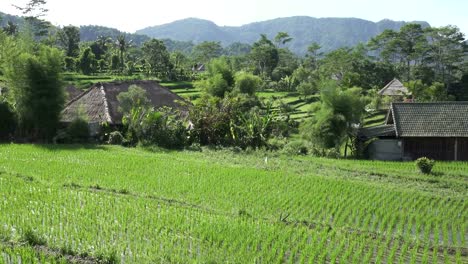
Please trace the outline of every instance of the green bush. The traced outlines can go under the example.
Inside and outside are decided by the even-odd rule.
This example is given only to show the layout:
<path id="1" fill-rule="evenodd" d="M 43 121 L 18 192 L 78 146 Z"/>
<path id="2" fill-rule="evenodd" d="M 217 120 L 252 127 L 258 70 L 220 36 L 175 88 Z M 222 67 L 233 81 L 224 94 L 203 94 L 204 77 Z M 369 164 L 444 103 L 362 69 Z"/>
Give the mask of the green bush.
<path id="1" fill-rule="evenodd" d="M 309 151 L 308 150 L 307 143 L 303 141 L 298 140 L 296 141 L 292 141 L 285 145 L 283 148 L 282 152 L 286 154 L 293 155 L 307 155 Z"/>
<path id="2" fill-rule="evenodd" d="M 71 143 L 84 143 L 88 142 L 90 133 L 87 121 L 81 118 L 76 118 L 76 119 L 72 121 L 70 125 L 67 128 L 67 133 L 70 137 Z"/>
<path id="3" fill-rule="evenodd" d="M 313 156 L 320 157 L 324 157 L 334 159 L 339 159 L 340 157 L 340 152 L 336 149 L 334 148 L 326 149 L 314 147 L 314 148 L 311 149 L 311 153 Z"/>
<path id="4" fill-rule="evenodd" d="M 114 131 L 109 134 L 109 138 L 107 142 L 108 144 L 115 145 L 122 145 L 124 141 L 124 138 L 120 131 Z"/>
<path id="5" fill-rule="evenodd" d="M 423 174 L 430 174 L 435 163 L 435 161 L 426 157 L 421 157 L 416 160 L 416 165 Z"/>
<path id="6" fill-rule="evenodd" d="M 0 141 L 3 140 L 7 140 L 11 137 L 15 130 L 17 122 L 16 121 L 16 117 L 14 113 L 8 104 L 0 101 L 0 117 L 1 115 L 0 122 Z"/>
<path id="7" fill-rule="evenodd" d="M 288 142 L 286 138 L 282 137 L 271 137 L 267 142 L 268 149 L 273 150 L 279 150 L 284 148 L 284 147 Z"/>
<path id="8" fill-rule="evenodd" d="M 180 113 L 171 109 L 166 107 L 160 108 L 156 110 L 151 108 L 147 109 L 140 107 L 132 108 L 132 114 L 122 120 L 124 124 L 128 127 L 126 138 L 133 142 L 137 142 L 144 146 L 156 145 L 157 146 L 168 149 L 181 149 L 188 145 L 189 141 L 187 125 L 185 123 Z"/>
<path id="9" fill-rule="evenodd" d="M 337 149 L 333 148 L 329 149 L 326 150 L 326 155 L 325 157 L 333 159 L 339 159 L 341 155 L 340 156 L 340 152 Z"/>

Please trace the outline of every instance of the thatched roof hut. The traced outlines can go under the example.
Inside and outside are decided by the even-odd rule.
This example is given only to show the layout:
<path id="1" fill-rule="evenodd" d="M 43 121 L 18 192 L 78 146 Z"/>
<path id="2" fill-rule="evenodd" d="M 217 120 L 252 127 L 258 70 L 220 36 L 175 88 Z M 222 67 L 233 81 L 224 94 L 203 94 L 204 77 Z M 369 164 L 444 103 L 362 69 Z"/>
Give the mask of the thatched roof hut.
<path id="1" fill-rule="evenodd" d="M 86 91 L 74 98 L 66 104 L 65 108 L 62 113 L 62 122 L 67 123 L 73 121 L 81 112 L 87 115 L 89 123 L 107 123 L 110 125 L 118 125 L 122 124 L 122 114 L 119 110 L 119 102 L 116 97 L 122 92 L 127 92 L 130 85 L 137 85 L 146 91 L 148 98 L 154 107 L 158 108 L 166 106 L 179 109 L 183 111 L 187 111 L 187 104 L 183 98 L 170 91 L 168 88 L 162 86 L 155 81 L 126 81 L 120 82 L 99 83 L 94 85 Z"/>
<path id="2" fill-rule="evenodd" d="M 399 80 L 395 78 L 391 81 L 383 88 L 378 92 L 379 95 L 384 96 L 401 96 L 409 94 L 409 92 L 408 88 L 403 85 Z"/>

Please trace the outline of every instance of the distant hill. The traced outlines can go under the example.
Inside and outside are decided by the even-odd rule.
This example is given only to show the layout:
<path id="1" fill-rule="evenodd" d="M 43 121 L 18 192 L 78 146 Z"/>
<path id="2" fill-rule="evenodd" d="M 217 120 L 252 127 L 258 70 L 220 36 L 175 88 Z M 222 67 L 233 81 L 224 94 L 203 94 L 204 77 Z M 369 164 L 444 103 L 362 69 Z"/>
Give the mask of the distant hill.
<path id="1" fill-rule="evenodd" d="M 407 23 L 418 23 L 426 27 L 431 26 L 426 22 L 408 22 L 387 20 L 383 20 L 377 23 L 361 19 L 353 18 L 316 18 L 301 16 L 296 17 L 280 18 L 261 22 L 257 22 L 237 27 L 221 27 L 210 21 L 194 18 L 189 18 L 158 26 L 154 26 L 139 30 L 135 33 L 157 38 L 167 38 L 182 41 L 192 41 L 196 43 L 204 41 L 219 41 L 225 46 L 234 43 L 232 42 L 252 43 L 259 39 L 259 34 L 265 34 L 272 39 L 280 31 L 286 32 L 295 39 L 287 45 L 295 53 L 301 54 L 305 53 L 310 43 L 315 42 L 319 43 L 322 47 L 322 51 L 327 52 L 345 46 L 354 46 L 361 42 L 365 42 L 387 29 L 397 30 Z"/>
<path id="2" fill-rule="evenodd" d="M 0 13 L 0 27 L 2 27 L 6 26 L 9 21 L 10 21 L 15 24 L 20 25 L 24 22 L 24 19 L 22 17 L 11 15 L 1 12 Z"/>
<path id="3" fill-rule="evenodd" d="M 252 23 L 238 27 L 219 26 L 210 21 L 194 18 L 189 18 L 162 25 L 150 27 L 139 30 L 134 34 L 123 32 L 117 29 L 100 26 L 80 26 L 81 41 L 94 41 L 100 36 L 108 36 L 115 39 L 118 35 L 125 34 L 128 40 L 132 40 L 133 44 L 139 46 L 152 38 L 163 39 L 169 51 L 180 50 L 188 54 L 195 44 L 205 41 L 219 41 L 225 46 L 238 42 L 251 44 L 259 39 L 260 34 L 266 34 L 271 40 L 280 31 L 286 32 L 294 39 L 286 45 L 294 52 L 298 54 L 304 54 L 311 43 L 316 42 L 320 44 L 324 53 L 345 46 L 354 46 L 361 42 L 365 42 L 387 29 L 397 30 L 407 23 L 418 23 L 426 27 L 431 26 L 426 22 L 409 22 L 386 20 L 375 22 L 354 18 L 316 18 L 300 16 L 296 17 L 281 18 L 260 22 Z M 0 12 L 0 27 L 5 26 L 8 21 L 20 25 L 25 21 L 22 17 L 10 15 Z"/>
<path id="4" fill-rule="evenodd" d="M 100 36 L 112 37 L 110 38 L 115 39 L 120 35 L 126 35 L 127 40 L 131 40 L 134 45 L 139 46 L 145 42 L 151 39 L 149 36 L 145 35 L 134 34 L 120 31 L 120 30 L 113 28 L 106 27 L 102 26 L 89 25 L 87 26 L 80 26 L 80 37 L 81 41 L 94 41 Z"/>
<path id="5" fill-rule="evenodd" d="M 129 33 L 123 32 L 117 29 L 100 26 L 88 25 L 90 26 L 80 26 L 80 37 L 81 41 L 94 41 L 100 36 L 105 36 L 110 37 L 114 39 L 118 36 L 122 34 L 126 36 L 128 40 L 132 40 L 135 45 L 139 46 L 143 43 L 151 39 L 151 38 L 145 35 L 140 35 Z M 24 23 L 24 18 L 19 16 L 11 15 L 0 12 L 0 17 L 1 19 L 0 23 L 0 27 L 3 27 L 10 21 L 20 26 Z M 54 30 L 56 29 L 54 26 Z"/>

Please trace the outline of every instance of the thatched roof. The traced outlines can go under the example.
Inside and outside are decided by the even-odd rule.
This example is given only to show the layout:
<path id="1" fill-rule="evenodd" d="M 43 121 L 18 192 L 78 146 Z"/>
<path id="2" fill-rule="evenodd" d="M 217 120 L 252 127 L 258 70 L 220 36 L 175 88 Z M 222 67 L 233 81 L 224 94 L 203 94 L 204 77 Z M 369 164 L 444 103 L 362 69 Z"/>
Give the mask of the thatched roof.
<path id="1" fill-rule="evenodd" d="M 74 86 L 73 85 L 69 85 L 65 88 L 66 94 L 66 98 L 67 96 L 66 102 L 69 102 L 83 93 L 83 91 L 78 89 Z"/>
<path id="2" fill-rule="evenodd" d="M 399 96 L 409 94 L 409 92 L 408 88 L 404 87 L 404 86 L 398 79 L 394 79 L 391 81 L 383 88 L 378 92 L 379 95 L 392 96 Z"/>
<path id="3" fill-rule="evenodd" d="M 118 111 L 119 103 L 117 99 L 118 94 L 128 91 L 129 86 L 133 85 L 137 85 L 145 90 L 152 105 L 156 108 L 165 106 L 178 109 L 187 110 L 185 104 L 185 100 L 168 89 L 160 85 L 155 81 L 126 81 L 122 82 L 115 82 L 95 84 L 85 92 L 76 97 L 66 104 L 65 108 L 62 113 L 62 122 L 71 122 L 81 113 L 86 114 L 90 123 L 96 123 L 121 124 L 123 115 Z"/>

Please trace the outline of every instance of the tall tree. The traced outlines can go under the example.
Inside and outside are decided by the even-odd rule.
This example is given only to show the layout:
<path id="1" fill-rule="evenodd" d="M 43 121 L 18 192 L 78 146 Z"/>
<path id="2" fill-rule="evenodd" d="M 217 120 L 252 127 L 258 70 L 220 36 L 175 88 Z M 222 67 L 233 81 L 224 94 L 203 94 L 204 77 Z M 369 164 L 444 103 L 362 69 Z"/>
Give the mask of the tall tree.
<path id="1" fill-rule="evenodd" d="M 289 42 L 293 40 L 293 38 L 289 36 L 290 35 L 286 32 L 278 32 L 274 39 L 276 43 L 278 48 L 282 45 L 284 45 Z"/>
<path id="2" fill-rule="evenodd" d="M 153 39 L 144 43 L 142 49 L 146 62 L 150 65 L 149 69 L 148 74 L 153 75 L 159 78 L 168 78 L 173 67 L 170 60 L 170 55 L 166 48 L 165 44 L 161 40 Z"/>
<path id="3" fill-rule="evenodd" d="M 104 59 L 107 53 L 112 42 L 112 39 L 109 37 L 101 35 L 90 45 L 90 47 L 92 51 L 95 55 L 97 60 L 99 60 Z"/>
<path id="4" fill-rule="evenodd" d="M 79 56 L 79 52 L 80 32 L 79 28 L 78 28 L 74 26 L 66 26 L 57 32 L 57 39 L 59 43 L 59 45 L 65 52 L 65 56 L 75 58 Z"/>
<path id="5" fill-rule="evenodd" d="M 82 73 L 86 75 L 88 75 L 96 71 L 96 61 L 95 56 L 92 52 L 91 48 L 89 47 L 84 49 L 79 59 L 79 67 Z"/>
<path id="6" fill-rule="evenodd" d="M 437 80 L 449 86 L 451 82 L 455 79 L 455 75 L 457 74 L 461 76 L 461 71 L 462 63 L 465 61 L 467 52 L 466 47 L 467 47 L 463 33 L 462 34 L 456 26 L 447 26 L 445 27 L 435 28 L 431 28 L 427 30 L 430 41 L 430 53 L 429 51 L 430 60 L 433 64 Z"/>
<path id="7" fill-rule="evenodd" d="M 234 76 L 232 70 L 225 57 L 221 57 L 212 60 L 207 66 L 207 71 L 205 74 L 205 79 L 195 83 L 195 86 L 207 94 L 218 97 L 223 98 L 228 92 L 232 91 L 233 86 L 235 82 Z"/>
<path id="8" fill-rule="evenodd" d="M 221 42 L 208 41 L 204 41 L 194 47 L 192 53 L 193 53 L 193 57 L 196 61 L 196 63 L 200 63 L 207 64 L 213 59 L 221 56 L 223 52 L 223 49 L 220 43 Z"/>
<path id="9" fill-rule="evenodd" d="M 260 40 L 254 43 L 250 56 L 255 68 L 257 73 L 263 76 L 267 77 L 271 77 L 273 70 L 277 67 L 279 60 L 279 54 L 278 50 L 272 42 L 272 41 L 268 39 L 266 35 L 262 34 Z"/>
<path id="10" fill-rule="evenodd" d="M 397 51 L 397 43 L 398 33 L 393 30 L 387 29 L 380 34 L 373 38 L 369 41 L 368 46 L 371 50 L 376 52 L 377 54 L 376 58 L 383 61 L 395 63 L 399 63 L 399 55 Z"/>
<path id="11" fill-rule="evenodd" d="M 240 56 L 249 54 L 252 48 L 252 46 L 246 43 L 234 42 L 225 48 L 226 54 L 226 55 L 231 56 Z"/>
<path id="12" fill-rule="evenodd" d="M 129 41 L 127 40 L 125 35 L 119 35 L 117 38 L 116 42 L 116 46 L 119 53 L 120 62 L 120 66 L 121 70 L 123 70 L 125 63 L 125 59 L 124 61 L 125 55 L 125 54 L 131 45 L 131 40 Z"/>
<path id="13" fill-rule="evenodd" d="M 409 80 L 411 79 L 411 64 L 417 65 L 422 62 L 427 52 L 428 47 L 428 43 L 423 30 L 422 26 L 419 24 L 407 24 L 401 28 L 398 35 L 397 44 L 403 60 L 405 64 L 406 74 L 406 79 Z"/>
<path id="14" fill-rule="evenodd" d="M 48 30 L 51 26 L 51 24 L 45 20 L 41 19 L 49 10 L 44 6 L 47 4 L 47 0 L 31 0 L 24 6 L 18 6 L 14 5 L 17 9 L 21 11 L 26 17 L 25 18 L 32 30 L 35 36 L 40 37 L 46 36 L 48 34 Z"/>
<path id="15" fill-rule="evenodd" d="M 15 108 L 19 122 L 20 134 L 33 140 L 42 140 L 46 141 L 52 138 L 55 134 L 58 124 L 61 110 L 63 109 L 64 99 L 64 93 L 63 84 L 61 76 L 63 59 L 59 50 L 40 45 L 36 54 L 24 53 L 14 57 L 14 63 L 8 63 L 5 72 L 5 76 L 8 84 L 11 90 Z"/>
<path id="16" fill-rule="evenodd" d="M 287 48 L 282 48 L 278 49 L 278 63 L 276 67 L 272 73 L 272 79 L 276 81 L 278 81 L 287 76 L 291 76 L 294 71 L 299 65 L 299 58 Z"/>
<path id="17" fill-rule="evenodd" d="M 425 33 L 421 25 L 419 24 L 407 24 L 401 28 L 399 32 L 396 32 L 392 30 L 386 30 L 382 33 L 371 40 L 368 45 L 371 50 L 377 51 L 383 60 L 391 62 L 397 63 L 400 71 L 405 80 L 410 80 L 412 77 L 412 72 L 413 66 L 418 66 L 425 62 L 428 52 L 429 47 Z"/>
<path id="18" fill-rule="evenodd" d="M 302 132 L 305 137 L 311 140 L 317 145 L 324 148 L 334 148 L 338 149 L 342 144 L 354 136 L 356 128 L 362 123 L 362 118 L 365 111 L 365 105 L 367 105 L 367 99 L 361 96 L 362 89 L 358 88 L 343 88 L 338 86 L 337 82 L 331 80 L 322 83 L 320 102 L 318 105 L 318 109 L 313 118 L 307 121 L 302 128 Z"/>
<path id="19" fill-rule="evenodd" d="M 318 51 L 322 48 L 318 43 L 314 42 L 310 44 L 307 49 L 307 53 L 305 56 L 305 66 L 309 67 L 314 70 L 316 70 L 318 67 L 318 62 L 319 58 L 324 54 Z"/>

